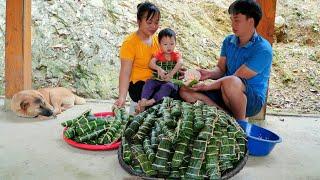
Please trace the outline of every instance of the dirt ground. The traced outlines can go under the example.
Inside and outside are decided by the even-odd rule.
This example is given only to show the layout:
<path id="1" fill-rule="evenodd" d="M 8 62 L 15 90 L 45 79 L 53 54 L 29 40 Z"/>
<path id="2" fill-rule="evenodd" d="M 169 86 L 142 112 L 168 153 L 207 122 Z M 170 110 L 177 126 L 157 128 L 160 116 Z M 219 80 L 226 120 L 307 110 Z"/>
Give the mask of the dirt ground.
<path id="1" fill-rule="evenodd" d="M 278 1 L 276 19 L 275 42 L 273 45 L 274 53 L 272 76 L 270 80 L 270 84 L 268 102 L 268 108 L 277 111 L 286 111 L 300 113 L 320 113 L 320 29 L 320 24 L 319 26 L 320 15 L 319 11 L 320 1 L 311 0 L 311 1 L 298 0 L 296 1 L 287 0 L 285 1 Z"/>

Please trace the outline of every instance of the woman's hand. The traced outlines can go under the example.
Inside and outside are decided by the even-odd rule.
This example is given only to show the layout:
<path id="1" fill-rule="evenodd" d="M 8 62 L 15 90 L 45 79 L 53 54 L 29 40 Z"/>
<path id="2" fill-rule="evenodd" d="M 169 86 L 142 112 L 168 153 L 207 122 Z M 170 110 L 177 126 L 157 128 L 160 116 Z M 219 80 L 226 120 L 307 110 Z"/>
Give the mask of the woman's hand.
<path id="1" fill-rule="evenodd" d="M 132 70 L 133 62 L 134 61 L 129 60 L 121 59 L 121 65 L 119 79 L 119 94 L 118 98 L 115 102 L 114 105 L 117 107 L 124 107 L 129 86 L 130 78 Z"/>
<path id="2" fill-rule="evenodd" d="M 121 97 L 120 97 L 114 102 L 114 106 L 115 106 L 119 108 L 124 107 L 126 99 Z"/>

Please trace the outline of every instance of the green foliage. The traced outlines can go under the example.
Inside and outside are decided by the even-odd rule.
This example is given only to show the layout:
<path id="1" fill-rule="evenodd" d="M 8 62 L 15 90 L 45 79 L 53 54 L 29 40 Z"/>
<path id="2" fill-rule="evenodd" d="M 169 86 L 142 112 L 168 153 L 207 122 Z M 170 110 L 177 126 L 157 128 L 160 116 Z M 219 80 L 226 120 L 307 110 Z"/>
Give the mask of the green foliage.
<path id="1" fill-rule="evenodd" d="M 309 60 L 314 61 L 318 63 L 320 63 L 320 57 L 318 57 L 316 53 L 313 53 L 309 55 L 308 58 Z M 319 54 L 320 54 L 320 53 L 319 52 Z"/>
<path id="2" fill-rule="evenodd" d="M 286 66 L 286 61 L 285 63 L 286 58 L 283 55 L 276 51 L 274 51 L 273 58 L 273 69 L 275 72 L 276 70 L 279 75 L 282 83 L 286 84 L 292 82 L 294 82 L 294 77 L 290 71 Z"/>

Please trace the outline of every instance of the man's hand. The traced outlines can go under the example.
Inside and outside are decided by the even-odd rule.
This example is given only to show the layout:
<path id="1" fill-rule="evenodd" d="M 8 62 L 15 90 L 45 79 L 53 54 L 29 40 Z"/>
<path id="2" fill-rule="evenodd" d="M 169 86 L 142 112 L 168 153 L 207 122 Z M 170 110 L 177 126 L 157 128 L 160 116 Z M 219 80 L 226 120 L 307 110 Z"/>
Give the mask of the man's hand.
<path id="1" fill-rule="evenodd" d="M 212 71 L 205 69 L 196 69 L 200 72 L 201 76 L 200 81 L 207 80 L 205 79 L 210 79 L 212 76 Z"/>
<path id="2" fill-rule="evenodd" d="M 208 91 L 209 90 L 209 86 L 202 82 L 199 83 L 194 85 L 190 88 L 190 89 L 194 91 Z"/>

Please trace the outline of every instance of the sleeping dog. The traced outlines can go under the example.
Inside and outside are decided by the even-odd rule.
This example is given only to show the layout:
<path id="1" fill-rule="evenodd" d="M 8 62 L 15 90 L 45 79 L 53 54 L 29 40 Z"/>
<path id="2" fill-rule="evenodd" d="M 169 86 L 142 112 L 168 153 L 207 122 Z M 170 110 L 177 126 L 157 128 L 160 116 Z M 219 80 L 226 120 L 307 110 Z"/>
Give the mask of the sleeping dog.
<path id="1" fill-rule="evenodd" d="M 11 110 L 19 116 L 24 117 L 36 117 L 43 118 L 53 116 L 55 116 L 65 110 L 74 106 L 75 105 L 82 104 L 86 103 L 85 99 L 78 96 L 72 93 L 72 91 L 66 88 L 60 87 L 56 87 L 54 88 L 44 88 L 36 90 L 24 90 L 17 93 L 12 97 L 11 104 Z"/>

